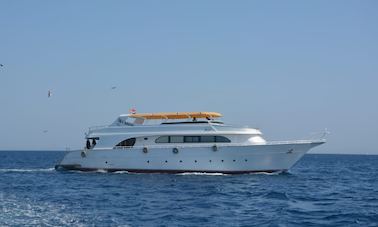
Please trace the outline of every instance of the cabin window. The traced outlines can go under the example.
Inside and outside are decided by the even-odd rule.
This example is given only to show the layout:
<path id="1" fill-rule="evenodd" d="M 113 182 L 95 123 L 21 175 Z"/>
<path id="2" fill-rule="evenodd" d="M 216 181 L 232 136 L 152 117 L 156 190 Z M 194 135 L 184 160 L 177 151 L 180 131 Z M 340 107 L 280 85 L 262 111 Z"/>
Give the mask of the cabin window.
<path id="1" fill-rule="evenodd" d="M 200 136 L 185 136 L 184 139 L 185 143 L 199 143 L 200 141 Z"/>
<path id="2" fill-rule="evenodd" d="M 170 136 L 170 141 L 169 139 L 170 143 L 183 143 L 184 141 L 184 137 L 182 136 Z"/>
<path id="3" fill-rule="evenodd" d="M 223 136 L 161 136 L 154 141 L 157 143 L 228 143 L 232 142 L 227 138 Z"/>
<path id="4" fill-rule="evenodd" d="M 216 141 L 215 138 L 215 136 L 201 136 L 201 142 L 204 143 L 212 143 Z"/>
<path id="5" fill-rule="evenodd" d="M 158 138 L 154 141 L 157 143 L 169 143 L 169 136 L 162 136 Z"/>
<path id="6" fill-rule="evenodd" d="M 136 138 L 131 138 L 127 139 L 117 144 L 116 147 L 125 147 L 123 146 L 127 147 L 130 147 L 134 146 L 135 142 L 136 142 Z"/>
<path id="7" fill-rule="evenodd" d="M 216 141 L 215 142 L 230 143 L 231 141 L 227 138 L 223 136 L 217 136 L 215 137 Z"/>

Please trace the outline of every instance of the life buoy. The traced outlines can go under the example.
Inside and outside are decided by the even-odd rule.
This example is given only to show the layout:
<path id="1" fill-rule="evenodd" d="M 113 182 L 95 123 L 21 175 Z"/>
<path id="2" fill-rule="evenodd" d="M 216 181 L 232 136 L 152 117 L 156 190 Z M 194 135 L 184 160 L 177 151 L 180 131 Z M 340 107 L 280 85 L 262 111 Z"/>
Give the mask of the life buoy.
<path id="1" fill-rule="evenodd" d="M 175 154 L 177 154 L 179 152 L 178 148 L 173 148 L 172 152 Z"/>
<path id="2" fill-rule="evenodd" d="M 148 153 L 148 148 L 146 147 L 143 148 L 143 153 Z"/>
<path id="3" fill-rule="evenodd" d="M 215 144 L 214 146 L 213 144 L 212 149 L 214 152 L 219 150 L 218 149 L 218 148 Z"/>
<path id="4" fill-rule="evenodd" d="M 81 152 L 81 157 L 84 158 L 86 157 L 86 152 L 84 151 Z"/>

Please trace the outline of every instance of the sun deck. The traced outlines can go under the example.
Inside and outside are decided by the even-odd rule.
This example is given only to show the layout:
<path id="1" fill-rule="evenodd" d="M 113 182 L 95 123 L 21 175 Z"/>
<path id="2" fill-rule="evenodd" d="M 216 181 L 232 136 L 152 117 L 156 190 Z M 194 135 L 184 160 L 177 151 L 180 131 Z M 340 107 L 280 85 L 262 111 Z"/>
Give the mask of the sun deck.
<path id="1" fill-rule="evenodd" d="M 148 120 L 155 119 L 191 119 L 189 118 L 196 119 L 205 119 L 218 118 L 223 116 L 219 113 L 215 112 L 164 112 L 160 113 L 140 113 L 128 114 L 127 116 L 131 118 L 140 118 Z"/>
<path id="2" fill-rule="evenodd" d="M 160 113 L 137 113 L 120 115 L 116 120 L 111 126 L 132 126 L 141 125 L 172 124 L 182 124 L 203 123 L 207 123 L 224 124 L 220 121 L 216 121 L 213 119 L 222 117 L 221 113 L 213 112 L 162 112 Z"/>

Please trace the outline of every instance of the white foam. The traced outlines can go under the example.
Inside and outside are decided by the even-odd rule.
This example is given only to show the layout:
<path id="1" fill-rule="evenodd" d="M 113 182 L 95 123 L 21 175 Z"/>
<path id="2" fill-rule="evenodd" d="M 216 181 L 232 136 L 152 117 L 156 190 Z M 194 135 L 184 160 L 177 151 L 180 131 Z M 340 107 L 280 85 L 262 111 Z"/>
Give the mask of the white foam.
<path id="1" fill-rule="evenodd" d="M 42 169 L 44 168 L 32 169 L 12 169 L 6 168 L 8 169 L 0 169 L 0 172 L 50 172 L 55 170 L 54 168 L 50 168 Z"/>
<path id="2" fill-rule="evenodd" d="M 103 169 L 99 169 L 92 172 L 101 173 L 108 173 L 108 171 Z"/>
<path id="3" fill-rule="evenodd" d="M 279 172 L 281 171 L 277 172 L 256 172 L 248 173 L 251 175 L 279 175 L 283 173 L 284 172 Z"/>
<path id="4" fill-rule="evenodd" d="M 198 172 L 187 172 L 183 173 L 175 174 L 177 175 L 197 175 L 212 176 L 226 176 L 229 174 L 219 173 L 214 173 Z"/>
<path id="5" fill-rule="evenodd" d="M 2 205 L 2 209 L 0 213 L 0 226 L 19 226 L 26 225 L 49 226 L 62 226 L 62 225 L 66 226 L 70 225 L 81 226 L 85 226 L 79 222 L 80 218 L 71 213 L 67 213 L 65 205 L 50 204 L 52 203 L 33 201 L 29 199 L 18 199 L 15 195 L 5 196 L 4 194 L 0 194 L 0 201 Z"/>
<path id="6" fill-rule="evenodd" d="M 114 171 L 116 172 L 112 172 L 115 174 L 131 174 L 127 171 Z"/>

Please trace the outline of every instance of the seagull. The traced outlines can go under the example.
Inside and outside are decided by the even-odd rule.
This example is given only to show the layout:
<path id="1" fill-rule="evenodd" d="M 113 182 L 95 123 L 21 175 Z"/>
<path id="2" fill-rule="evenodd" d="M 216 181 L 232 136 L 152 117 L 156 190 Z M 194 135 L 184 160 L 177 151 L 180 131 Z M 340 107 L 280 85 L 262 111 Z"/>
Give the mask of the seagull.
<path id="1" fill-rule="evenodd" d="M 0 67 L 3 67 L 5 65 L 1 64 L 0 63 Z"/>
<path id="2" fill-rule="evenodd" d="M 111 89 L 113 90 L 117 88 L 116 86 L 112 86 Z"/>
<path id="3" fill-rule="evenodd" d="M 49 98 L 50 98 L 52 94 L 51 90 L 48 90 L 48 95 L 47 93 L 48 97 Z"/>
<path id="4" fill-rule="evenodd" d="M 43 133 L 47 133 L 49 131 L 47 130 L 43 130 Z"/>

